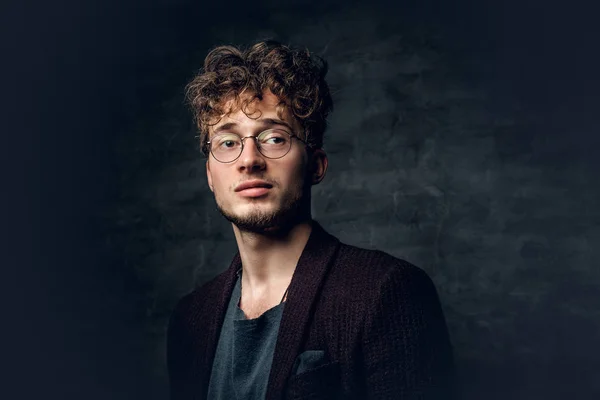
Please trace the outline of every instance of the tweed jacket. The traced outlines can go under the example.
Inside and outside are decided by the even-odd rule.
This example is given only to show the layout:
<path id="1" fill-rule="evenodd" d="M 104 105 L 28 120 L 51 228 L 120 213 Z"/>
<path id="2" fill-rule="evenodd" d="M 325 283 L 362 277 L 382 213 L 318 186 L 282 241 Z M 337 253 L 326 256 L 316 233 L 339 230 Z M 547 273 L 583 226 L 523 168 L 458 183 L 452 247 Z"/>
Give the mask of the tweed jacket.
<path id="1" fill-rule="evenodd" d="M 380 251 L 362 249 L 342 243 L 313 220 L 313 228 L 293 275 L 280 325 L 267 387 L 266 399 L 453 399 L 455 395 L 453 356 L 446 324 L 435 287 L 426 273 L 414 265 Z M 222 324 L 241 261 L 239 253 L 234 256 L 230 267 L 211 281 L 182 298 L 176 306 L 170 318 L 167 336 L 167 362 L 172 400 L 206 399 L 209 380 Z M 303 356 L 320 354 L 317 363 L 296 374 L 295 367 Z"/>

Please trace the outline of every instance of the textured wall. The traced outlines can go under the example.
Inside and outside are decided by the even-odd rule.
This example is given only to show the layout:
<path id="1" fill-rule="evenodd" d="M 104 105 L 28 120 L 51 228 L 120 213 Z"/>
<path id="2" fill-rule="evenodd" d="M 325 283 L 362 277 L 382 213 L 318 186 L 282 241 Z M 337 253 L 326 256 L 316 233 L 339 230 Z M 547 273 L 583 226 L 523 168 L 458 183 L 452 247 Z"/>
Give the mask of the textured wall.
<path id="1" fill-rule="evenodd" d="M 102 223 L 89 251 L 101 255 L 102 272 L 95 271 L 78 292 L 94 291 L 98 309 L 125 317 L 99 333 L 92 314 L 80 332 L 107 342 L 106 333 L 118 343 L 119 354 L 98 362 L 96 369 L 113 369 L 125 382 L 129 368 L 135 368 L 145 400 L 165 397 L 164 340 L 166 321 L 177 298 L 226 269 L 236 248 L 231 228 L 216 211 L 189 113 L 183 106 L 182 87 L 200 66 L 208 47 L 223 43 L 245 43 L 264 36 L 303 45 L 324 56 L 330 63 L 330 79 L 335 105 L 325 143 L 331 165 L 324 183 L 313 189 L 313 216 L 345 243 L 383 250 L 424 268 L 435 281 L 445 310 L 467 399 L 591 398 L 600 393 L 599 319 L 598 310 L 600 220 L 597 169 L 585 106 L 574 120 L 572 106 L 559 107 L 554 97 L 564 95 L 548 89 L 546 78 L 531 82 L 541 64 L 521 65 L 510 56 L 529 53 L 506 49 L 520 41 L 511 24 L 500 23 L 502 33 L 493 34 L 485 8 L 466 10 L 482 15 L 479 25 L 465 12 L 431 2 L 421 6 L 392 7 L 384 2 L 366 5 L 355 2 L 326 2 L 308 7 L 303 1 L 231 6 L 223 23 L 203 24 L 211 13 L 206 8 L 192 7 L 173 12 L 169 24 L 148 24 L 132 46 L 140 59 L 116 97 L 122 123 L 114 129 L 115 145 L 109 156 L 114 166 L 113 198 L 94 211 L 95 223 Z M 534 53 L 547 45 L 523 39 Z M 187 26 L 181 36 L 174 35 L 179 23 Z M 117 382 L 100 382 L 107 392 Z M 569 86 L 551 81 L 555 90 Z M 167 12 L 166 4 L 153 12 Z M 119 356 L 130 361 L 119 366 Z"/>

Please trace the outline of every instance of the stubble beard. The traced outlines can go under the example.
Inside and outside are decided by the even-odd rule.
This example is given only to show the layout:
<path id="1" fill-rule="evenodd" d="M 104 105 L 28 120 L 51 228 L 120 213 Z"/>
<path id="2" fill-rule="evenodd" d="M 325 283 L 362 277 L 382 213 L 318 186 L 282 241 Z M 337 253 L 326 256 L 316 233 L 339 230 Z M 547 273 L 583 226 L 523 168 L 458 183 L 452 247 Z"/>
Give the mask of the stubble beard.
<path id="1" fill-rule="evenodd" d="M 304 184 L 301 190 L 299 190 L 294 194 L 286 196 L 281 205 L 277 208 L 273 210 L 265 211 L 258 207 L 250 211 L 243 215 L 237 215 L 224 208 L 215 197 L 216 206 L 218 211 L 229 221 L 242 231 L 265 235 L 280 235 L 285 233 L 298 224 L 311 218 L 310 207 L 311 209 L 311 185 Z"/>

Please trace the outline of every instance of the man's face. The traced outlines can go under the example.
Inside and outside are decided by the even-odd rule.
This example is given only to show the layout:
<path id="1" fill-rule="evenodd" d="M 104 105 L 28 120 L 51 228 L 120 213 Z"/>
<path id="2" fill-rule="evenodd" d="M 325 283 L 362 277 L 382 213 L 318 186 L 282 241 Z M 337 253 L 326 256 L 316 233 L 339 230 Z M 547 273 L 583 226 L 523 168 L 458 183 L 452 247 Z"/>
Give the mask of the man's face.
<path id="1" fill-rule="evenodd" d="M 288 229 L 310 215 L 310 187 L 322 179 L 327 165 L 327 158 L 321 150 L 317 151 L 318 156 L 310 159 L 302 141 L 292 137 L 291 149 L 284 157 L 276 159 L 270 159 L 260 154 L 253 138 L 246 138 L 244 142 L 242 154 L 235 161 L 228 163 L 221 163 L 210 154 L 206 164 L 208 184 L 215 197 L 217 208 L 230 221 L 242 230 L 266 234 Z M 286 109 L 278 116 L 277 109 L 280 100 L 269 91 L 265 91 L 261 100 L 256 99 L 246 110 L 248 116 L 241 110 L 236 108 L 208 130 L 210 141 L 216 135 L 224 132 L 235 133 L 241 137 L 256 136 L 268 129 L 283 129 L 296 135 L 302 130 L 297 120 Z M 258 184 L 264 187 L 242 190 L 240 185 L 250 183 Z M 321 172 L 321 176 L 314 179 L 315 164 L 317 173 Z"/>

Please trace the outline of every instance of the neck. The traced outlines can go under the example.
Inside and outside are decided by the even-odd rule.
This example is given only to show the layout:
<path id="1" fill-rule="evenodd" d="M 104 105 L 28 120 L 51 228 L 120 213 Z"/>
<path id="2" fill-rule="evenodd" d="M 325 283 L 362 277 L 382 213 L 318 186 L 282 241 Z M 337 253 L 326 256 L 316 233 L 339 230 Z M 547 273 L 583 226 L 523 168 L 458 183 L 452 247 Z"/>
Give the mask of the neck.
<path id="1" fill-rule="evenodd" d="M 253 293 L 269 292 L 270 288 L 276 288 L 288 285 L 295 270 L 296 266 L 312 230 L 312 220 L 299 223 L 290 229 L 275 235 L 266 235 L 240 230 L 235 224 L 233 227 L 242 263 L 242 282 L 244 289 L 248 288 Z"/>

